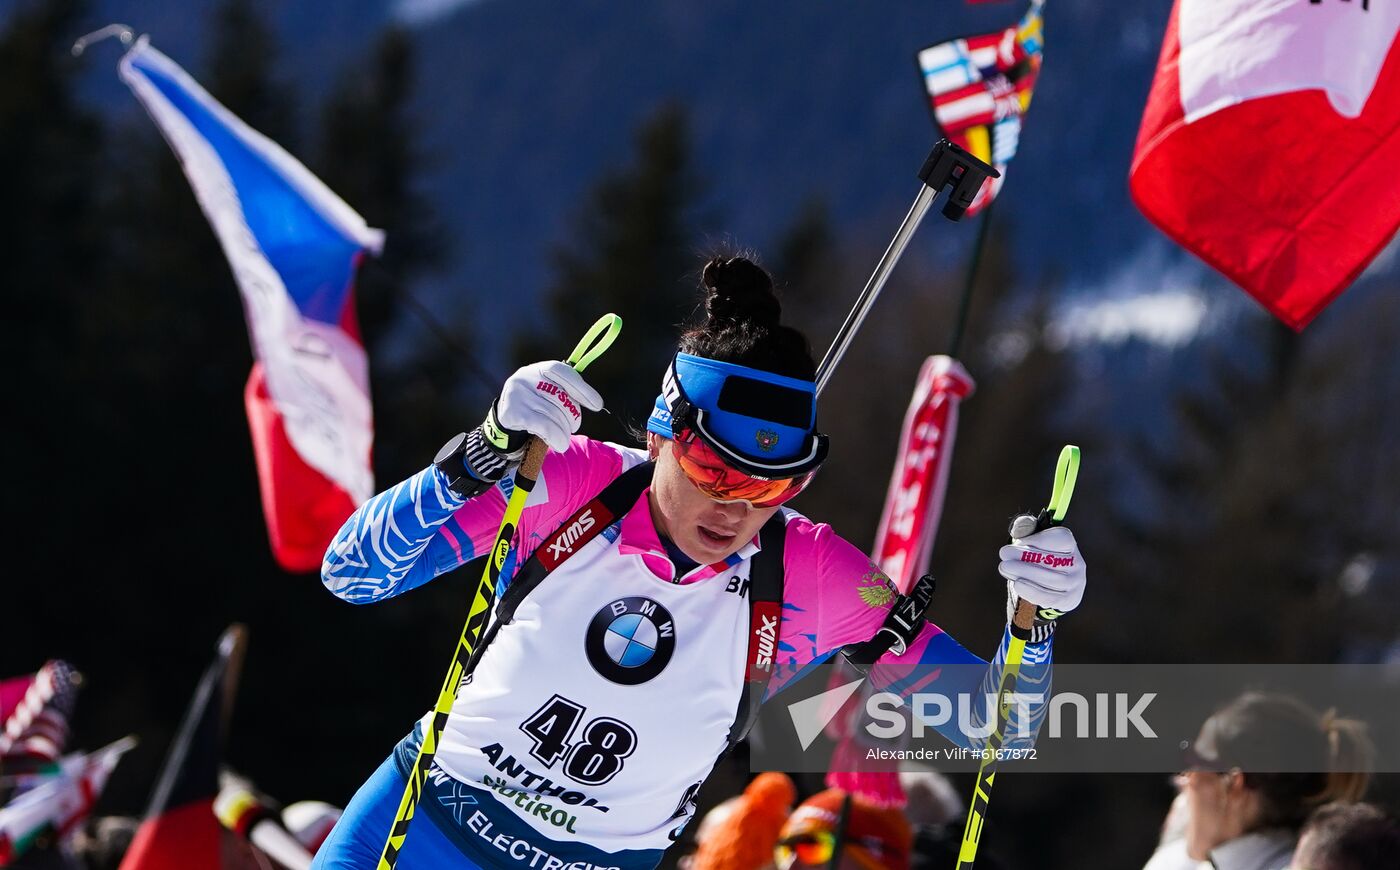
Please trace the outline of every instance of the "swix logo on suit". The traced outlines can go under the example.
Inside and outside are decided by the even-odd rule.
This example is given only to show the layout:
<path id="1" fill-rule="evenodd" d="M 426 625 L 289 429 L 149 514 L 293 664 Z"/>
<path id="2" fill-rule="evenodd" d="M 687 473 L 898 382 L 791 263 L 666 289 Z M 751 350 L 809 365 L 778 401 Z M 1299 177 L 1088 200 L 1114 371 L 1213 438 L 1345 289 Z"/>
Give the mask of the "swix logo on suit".
<path id="1" fill-rule="evenodd" d="M 1021 554 L 1021 562 L 1040 564 L 1053 568 L 1070 567 L 1074 565 L 1074 557 L 1069 555 L 1060 555 L 1038 551 L 1026 551 Z"/>
<path id="2" fill-rule="evenodd" d="M 556 561 L 564 559 L 565 554 L 573 554 L 573 545 L 583 534 L 594 526 L 595 522 L 592 511 L 588 510 L 581 515 L 550 542 L 546 549 Z"/>
<path id="3" fill-rule="evenodd" d="M 536 386 L 537 391 L 556 397 L 564 409 L 575 419 L 581 419 L 581 412 L 566 390 L 549 380 L 540 380 Z"/>
<path id="4" fill-rule="evenodd" d="M 590 503 L 570 520 L 565 522 L 538 550 L 538 556 L 545 568 L 552 571 L 579 548 L 583 546 L 615 519 L 612 515 L 598 500 Z"/>
<path id="5" fill-rule="evenodd" d="M 755 605 L 755 624 L 750 627 L 751 632 L 746 679 L 751 682 L 763 679 L 765 675 L 771 673 L 773 658 L 776 648 L 780 617 L 780 604 L 776 602 L 760 602 Z"/>

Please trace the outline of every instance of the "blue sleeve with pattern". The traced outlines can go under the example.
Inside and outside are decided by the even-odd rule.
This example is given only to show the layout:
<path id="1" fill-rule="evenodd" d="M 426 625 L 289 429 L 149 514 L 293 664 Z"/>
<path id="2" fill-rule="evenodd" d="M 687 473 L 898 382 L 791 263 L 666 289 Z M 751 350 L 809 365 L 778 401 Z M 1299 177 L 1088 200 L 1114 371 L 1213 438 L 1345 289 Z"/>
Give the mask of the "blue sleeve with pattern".
<path id="1" fill-rule="evenodd" d="M 938 664 L 985 665 L 978 680 L 976 670 L 966 667 L 947 668 L 922 691 L 938 692 L 956 702 L 963 695 L 972 701 L 967 716 L 973 732 L 990 731 L 989 717 L 995 718 L 995 704 L 1004 671 L 1011 638 L 1009 625 L 1004 631 L 993 660 L 988 664 L 943 632 L 932 639 L 921 654 L 919 671 L 927 672 L 929 666 Z M 1048 708 L 1051 688 L 1052 654 L 1052 638 L 1036 644 L 1026 644 L 1016 684 L 1011 689 L 1028 702 L 1011 706 L 1002 744 L 1006 749 L 1027 748 L 1033 745 Z M 938 732 L 956 745 L 967 748 L 980 748 L 987 736 L 966 735 L 955 717 L 952 721 L 937 727 Z M 917 691 L 911 686 L 891 686 L 883 688 L 907 696 Z"/>
<path id="2" fill-rule="evenodd" d="M 374 603 L 406 592 L 467 561 L 473 556 L 471 540 L 464 534 L 455 534 L 444 528 L 466 501 L 449 489 L 444 473 L 433 465 L 362 504 L 346 522 L 328 548 L 321 568 L 322 582 L 335 596 L 355 604 Z"/>

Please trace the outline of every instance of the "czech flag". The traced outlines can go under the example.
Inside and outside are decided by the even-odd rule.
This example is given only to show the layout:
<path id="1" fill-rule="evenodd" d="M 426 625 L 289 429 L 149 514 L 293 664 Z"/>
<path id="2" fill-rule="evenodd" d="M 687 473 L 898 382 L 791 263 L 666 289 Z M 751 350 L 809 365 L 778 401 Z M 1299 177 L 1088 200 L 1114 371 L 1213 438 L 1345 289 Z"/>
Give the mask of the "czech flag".
<path id="1" fill-rule="evenodd" d="M 1141 211 L 1165 233 L 1235 282 L 1285 323 L 1300 330 L 1357 277 L 1400 228 L 1400 3 L 1353 0 L 1177 0 L 1170 18 L 1159 63 L 1140 128 L 1130 179 L 1132 193 Z"/>
<path id="2" fill-rule="evenodd" d="M 374 492 L 370 458 L 373 431 L 367 360 L 355 316 L 353 282 L 362 256 L 380 251 L 384 237 L 282 148 L 247 125 L 212 98 L 195 80 L 142 37 L 122 59 L 119 73 L 149 113 L 176 154 L 226 254 L 241 293 L 256 361 L 244 392 L 273 555 L 287 571 L 316 571 L 329 542 L 347 516 Z"/>

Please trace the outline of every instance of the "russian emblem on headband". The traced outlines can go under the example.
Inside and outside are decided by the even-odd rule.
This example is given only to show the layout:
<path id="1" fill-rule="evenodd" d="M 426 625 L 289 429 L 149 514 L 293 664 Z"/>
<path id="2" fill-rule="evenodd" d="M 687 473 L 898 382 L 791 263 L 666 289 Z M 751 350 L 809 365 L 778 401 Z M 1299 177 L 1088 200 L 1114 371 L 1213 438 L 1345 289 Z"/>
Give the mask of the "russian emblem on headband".
<path id="1" fill-rule="evenodd" d="M 755 435 L 755 439 L 760 449 L 765 452 L 770 452 L 779 441 L 779 436 L 775 431 L 764 429 L 759 429 Z"/>

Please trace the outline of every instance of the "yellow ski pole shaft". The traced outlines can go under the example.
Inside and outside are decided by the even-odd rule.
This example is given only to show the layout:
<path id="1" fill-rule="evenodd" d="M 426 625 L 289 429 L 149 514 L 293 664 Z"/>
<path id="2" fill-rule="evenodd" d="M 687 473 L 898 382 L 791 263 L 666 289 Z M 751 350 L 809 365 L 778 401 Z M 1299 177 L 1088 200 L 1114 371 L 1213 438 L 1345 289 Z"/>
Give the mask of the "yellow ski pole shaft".
<path id="1" fill-rule="evenodd" d="M 486 565 L 474 595 L 467 619 L 433 710 L 430 726 L 424 730 L 421 744 L 378 864 L 379 870 L 394 870 L 403 847 L 446 723 L 460 686 L 495 605 L 498 582 L 527 499 L 537 480 L 549 448 L 541 439 L 532 436 L 528 439 L 525 456 L 515 474 L 514 485 Z M 584 336 L 566 362 L 581 372 L 611 345 L 622 327 L 621 317 L 609 313 L 599 319 Z"/>
<path id="2" fill-rule="evenodd" d="M 999 756 L 1005 735 L 1011 703 L 1023 661 L 1026 643 L 1030 636 L 1036 614 L 1037 605 L 1023 598 L 1019 601 L 1012 620 L 1011 637 L 998 690 L 997 718 L 994 730 L 985 746 L 975 781 L 974 790 L 959 850 L 956 870 L 972 870 L 988 808 Z M 1062 521 L 1070 503 L 1077 478 L 1080 456 L 1079 447 L 1067 445 L 1062 449 L 1057 465 L 1055 481 L 1049 506 L 1040 512 L 1033 529 L 1017 530 L 1014 536 L 1023 537 Z"/>

